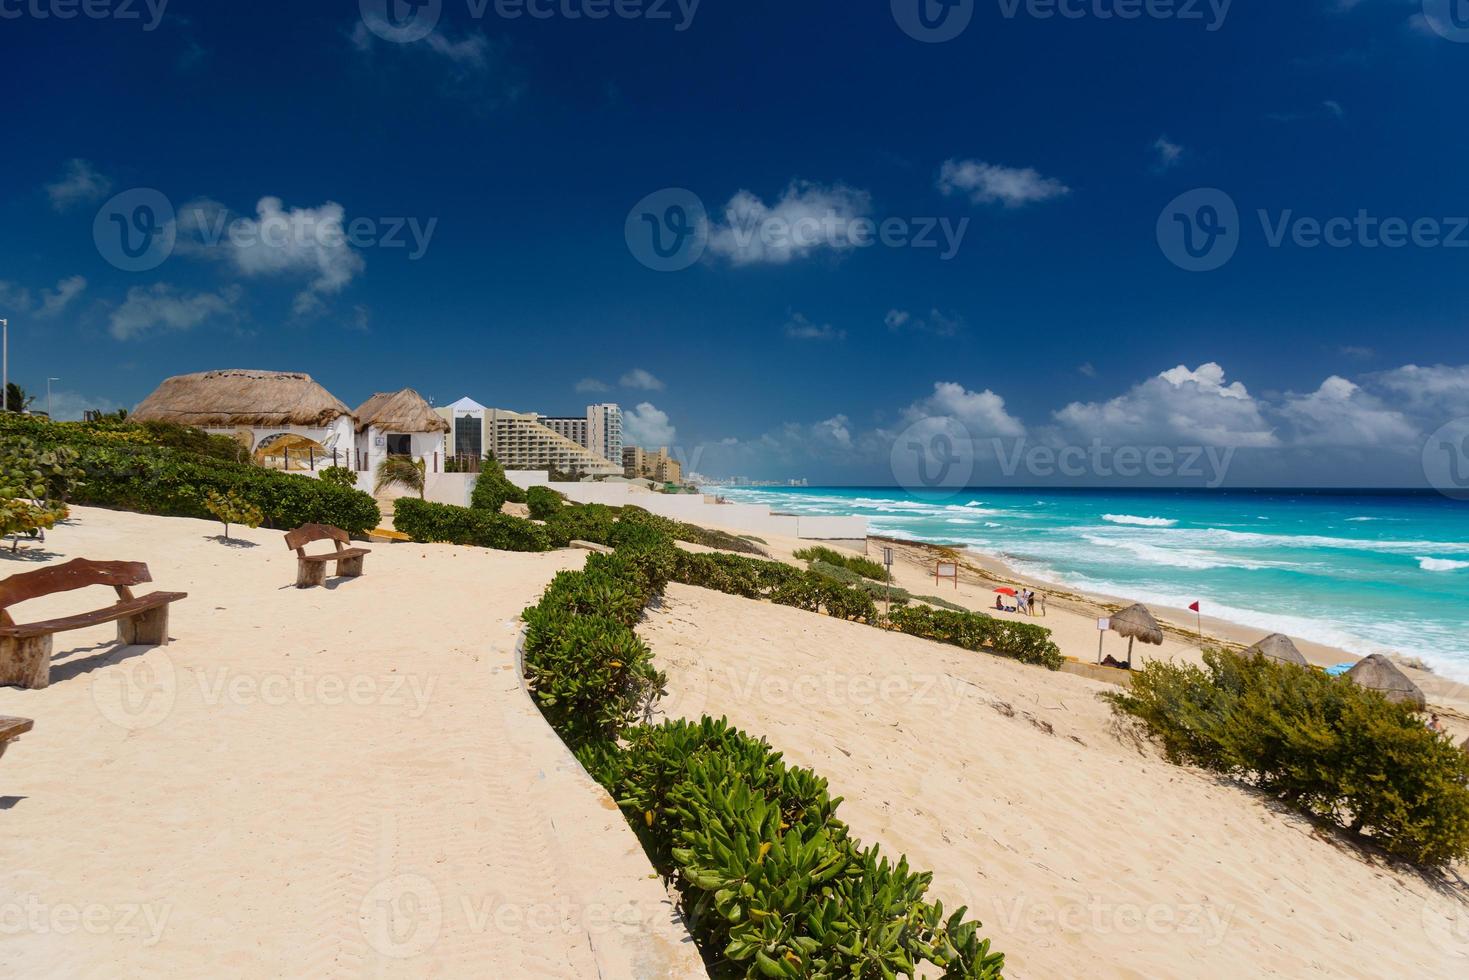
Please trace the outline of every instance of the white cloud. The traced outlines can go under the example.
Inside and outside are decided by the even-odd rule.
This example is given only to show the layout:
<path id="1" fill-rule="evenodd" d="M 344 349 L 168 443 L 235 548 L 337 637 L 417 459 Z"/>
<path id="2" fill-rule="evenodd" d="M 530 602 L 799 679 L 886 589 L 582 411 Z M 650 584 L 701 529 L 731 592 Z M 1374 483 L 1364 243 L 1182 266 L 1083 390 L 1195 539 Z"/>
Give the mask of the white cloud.
<path id="1" fill-rule="evenodd" d="M 1084 376 L 1090 378 L 1097 378 L 1098 372 L 1094 365 L 1089 362 L 1085 362 L 1077 367 L 1078 372 Z"/>
<path id="2" fill-rule="evenodd" d="M 623 375 L 620 380 L 620 384 L 626 388 L 648 391 L 659 391 L 665 388 L 664 383 L 645 369 L 635 368 Z"/>
<path id="3" fill-rule="evenodd" d="M 612 390 L 610 386 L 598 379 L 588 377 L 580 380 L 575 386 L 575 390 L 580 393 L 604 393 Z"/>
<path id="4" fill-rule="evenodd" d="M 1418 428 L 1400 412 L 1386 407 L 1381 401 L 1352 382 L 1338 376 L 1332 376 L 1325 380 L 1316 392 L 1306 395 L 1288 395 L 1279 412 L 1291 427 L 1291 444 L 1300 445 L 1362 448 L 1373 447 L 1398 448 L 1410 447 L 1418 436 Z"/>
<path id="5" fill-rule="evenodd" d="M 1025 434 L 1025 424 L 1008 412 L 1004 398 L 987 389 L 976 393 L 955 382 L 935 382 L 931 396 L 912 404 L 904 412 L 905 421 L 915 422 L 925 418 L 950 418 L 964 427 L 975 440 L 1016 437 Z"/>
<path id="6" fill-rule="evenodd" d="M 308 278 L 308 287 L 296 295 L 293 308 L 299 316 L 320 312 L 324 297 L 340 293 L 367 265 L 346 236 L 344 207 L 332 201 L 315 208 L 285 208 L 280 197 L 268 196 L 259 199 L 255 217 L 233 215 L 222 205 L 206 199 L 192 202 L 182 209 L 180 221 L 180 251 L 224 257 L 245 277 Z"/>
<path id="7" fill-rule="evenodd" d="M 1070 193 L 1070 189 L 1061 181 L 1043 176 L 1033 168 L 1013 168 L 975 160 L 950 160 L 943 163 L 937 183 L 938 189 L 947 196 L 958 194 L 967 196 L 974 204 L 999 204 L 1007 208 L 1017 208 L 1062 197 Z"/>
<path id="8" fill-rule="evenodd" d="M 58 211 L 64 211 L 76 205 L 99 200 L 105 196 L 111 188 L 112 180 L 96 171 L 92 164 L 82 159 L 73 159 L 67 162 L 60 177 L 54 182 L 45 187 L 53 207 Z"/>
<path id="9" fill-rule="evenodd" d="M 1155 170 L 1162 172 L 1169 170 L 1180 163 L 1185 152 L 1182 146 L 1169 140 L 1166 135 L 1162 135 L 1152 144 L 1152 149 L 1156 155 Z"/>
<path id="10" fill-rule="evenodd" d="M 457 67 L 468 70 L 483 70 L 489 67 L 492 50 L 488 38 L 482 34 L 468 34 L 458 39 L 451 38 L 445 29 L 436 28 L 423 38 L 408 42 L 394 42 L 388 46 L 394 48 L 406 47 L 416 50 L 426 50 L 442 57 Z M 371 52 L 381 37 L 379 32 L 369 28 L 367 18 L 381 16 L 375 13 L 364 13 L 363 18 L 357 21 L 348 36 L 351 43 L 356 50 L 365 54 Z M 393 34 L 396 28 L 384 22 L 380 22 L 381 33 Z"/>
<path id="11" fill-rule="evenodd" d="M 1067 441 L 1089 441 L 1097 438 L 1108 444 L 1165 445 L 1211 445 L 1229 447 L 1270 447 L 1278 445 L 1277 435 L 1264 417 L 1260 406 L 1240 382 L 1226 383 L 1224 369 L 1212 361 L 1192 370 L 1180 365 L 1134 386 L 1129 392 L 1105 402 L 1071 403 L 1053 414 Z"/>
<path id="12" fill-rule="evenodd" d="M 1367 375 L 1363 380 L 1365 387 L 1401 405 L 1404 411 L 1411 413 L 1431 431 L 1451 420 L 1469 415 L 1469 366 L 1430 366 L 1407 365 L 1388 371 Z"/>
<path id="13" fill-rule="evenodd" d="M 56 390 L 52 392 L 51 401 L 52 418 L 57 421 L 80 421 L 86 411 L 95 410 L 110 414 L 126 406 L 107 398 L 85 395 L 77 392 Z M 45 405 L 43 392 L 38 399 L 35 407 L 44 409 Z"/>
<path id="14" fill-rule="evenodd" d="M 957 335 L 965 326 L 963 318 L 957 315 L 947 314 L 935 308 L 925 317 L 918 317 L 906 310 L 890 309 L 883 320 L 890 331 L 897 332 L 926 333 L 941 337 L 951 337 Z"/>
<path id="15" fill-rule="evenodd" d="M 75 275 L 58 281 L 55 290 L 43 290 L 41 307 L 37 314 L 39 317 L 46 318 L 57 316 L 78 296 L 87 288 L 87 280 L 82 275 Z"/>
<path id="16" fill-rule="evenodd" d="M 788 338 L 800 340 L 826 341 L 845 340 L 847 335 L 846 331 L 837 329 L 828 323 L 818 325 L 809 320 L 804 314 L 796 313 L 790 317 L 785 326 L 785 331 Z"/>
<path id="17" fill-rule="evenodd" d="M 119 340 L 129 340 L 149 333 L 189 330 L 214 317 L 235 315 L 235 308 L 242 296 L 239 286 L 227 286 L 217 292 L 180 293 L 167 283 L 157 283 L 150 288 L 134 287 L 130 289 L 124 302 L 110 317 L 110 333 Z"/>
<path id="18" fill-rule="evenodd" d="M 10 312 L 22 313 L 30 310 L 32 303 L 31 295 L 28 289 L 7 281 L 0 281 L 0 309 Z"/>
<path id="19" fill-rule="evenodd" d="M 666 413 L 647 402 L 642 402 L 632 410 L 623 412 L 623 426 L 624 444 L 654 449 L 673 446 L 676 441 L 676 430 Z"/>
<path id="20" fill-rule="evenodd" d="M 725 205 L 722 223 L 715 221 L 709 231 L 709 250 L 736 265 L 765 264 L 785 264 L 825 250 L 841 253 L 859 246 L 854 239 L 854 224 L 871 212 L 870 194 L 841 185 L 825 186 L 803 181 L 791 182 L 775 205 L 769 205 L 748 190 L 741 190 Z"/>

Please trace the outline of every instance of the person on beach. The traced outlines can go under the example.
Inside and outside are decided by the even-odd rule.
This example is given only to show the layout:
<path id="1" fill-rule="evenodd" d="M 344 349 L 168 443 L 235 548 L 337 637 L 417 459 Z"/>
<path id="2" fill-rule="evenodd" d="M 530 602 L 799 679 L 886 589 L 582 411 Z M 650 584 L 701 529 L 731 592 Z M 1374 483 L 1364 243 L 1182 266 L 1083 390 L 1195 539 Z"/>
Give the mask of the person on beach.
<path id="1" fill-rule="evenodd" d="M 1446 731 L 1445 727 L 1437 714 L 1433 713 L 1427 726 L 1432 731 L 1438 733 L 1442 733 Z"/>
<path id="2" fill-rule="evenodd" d="M 1040 593 L 1035 595 L 1039 600 L 1039 605 L 1040 615 L 1043 617 L 1047 615 L 1046 604 L 1046 597 L 1044 593 Z"/>

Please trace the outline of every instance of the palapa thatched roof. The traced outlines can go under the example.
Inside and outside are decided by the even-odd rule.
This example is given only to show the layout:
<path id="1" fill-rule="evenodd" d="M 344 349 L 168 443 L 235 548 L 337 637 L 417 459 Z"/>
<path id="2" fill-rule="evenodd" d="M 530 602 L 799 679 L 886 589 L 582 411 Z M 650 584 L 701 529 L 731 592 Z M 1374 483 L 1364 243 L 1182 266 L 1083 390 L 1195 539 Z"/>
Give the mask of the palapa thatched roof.
<path id="1" fill-rule="evenodd" d="M 1274 661 L 1302 667 L 1308 666 L 1308 662 L 1301 653 L 1290 638 L 1282 634 L 1277 633 L 1268 636 L 1247 649 L 1246 653 L 1258 655 Z"/>
<path id="2" fill-rule="evenodd" d="M 1129 607 L 1110 617 L 1110 629 L 1123 636 L 1136 639 L 1148 644 L 1159 645 L 1163 644 L 1163 632 L 1150 612 L 1145 606 L 1139 604 Z"/>
<path id="3" fill-rule="evenodd" d="M 1426 700 L 1421 690 L 1395 665 L 1386 657 L 1376 654 L 1365 658 L 1344 675 L 1364 688 L 1381 691 L 1390 701 L 1411 703 L 1420 710 L 1426 708 Z"/>
<path id="4" fill-rule="evenodd" d="M 351 412 L 345 405 L 304 373 L 233 369 L 182 375 L 167 379 L 132 412 L 131 418 L 138 421 L 164 421 L 193 426 L 228 427 L 261 427 L 282 426 L 325 427 Z"/>
<path id="5" fill-rule="evenodd" d="M 424 398 L 416 391 L 409 387 L 396 392 L 375 394 L 356 410 L 358 431 L 363 430 L 370 426 L 395 433 L 407 433 L 450 432 L 449 423 L 437 414 Z"/>

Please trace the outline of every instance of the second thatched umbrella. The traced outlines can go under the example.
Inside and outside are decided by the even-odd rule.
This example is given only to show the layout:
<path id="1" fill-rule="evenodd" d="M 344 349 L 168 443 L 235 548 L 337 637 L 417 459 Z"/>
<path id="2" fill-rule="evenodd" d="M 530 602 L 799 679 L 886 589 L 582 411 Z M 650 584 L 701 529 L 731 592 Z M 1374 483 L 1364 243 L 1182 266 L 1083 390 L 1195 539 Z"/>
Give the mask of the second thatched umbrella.
<path id="1" fill-rule="evenodd" d="M 1379 691 L 1392 701 L 1410 703 L 1420 710 L 1426 709 L 1426 698 L 1420 689 L 1386 657 L 1376 654 L 1365 658 L 1344 675 L 1362 687 Z"/>
<path id="2" fill-rule="evenodd" d="M 1246 653 L 1265 657 L 1270 660 L 1306 668 L 1309 664 L 1290 638 L 1278 633 L 1270 635 L 1247 649 Z"/>
<path id="3" fill-rule="evenodd" d="M 1139 604 L 1127 608 L 1110 617 L 1109 629 L 1129 639 L 1127 663 L 1131 668 L 1133 644 L 1135 640 L 1154 645 L 1163 645 L 1163 632 L 1153 616 L 1145 606 Z"/>

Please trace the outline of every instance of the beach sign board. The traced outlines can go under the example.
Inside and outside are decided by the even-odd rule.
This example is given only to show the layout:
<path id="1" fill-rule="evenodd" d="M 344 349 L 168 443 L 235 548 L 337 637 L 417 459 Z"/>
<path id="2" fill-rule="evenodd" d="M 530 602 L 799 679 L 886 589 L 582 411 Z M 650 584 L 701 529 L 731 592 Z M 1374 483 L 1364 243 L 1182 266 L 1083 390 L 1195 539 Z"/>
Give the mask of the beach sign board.
<path id="1" fill-rule="evenodd" d="M 1110 627 L 1110 618 L 1099 618 L 1097 622 L 1099 631 L 1107 631 Z"/>
<path id="2" fill-rule="evenodd" d="M 958 568 L 957 563 L 941 561 L 937 563 L 935 576 L 936 584 L 944 579 L 952 579 L 956 591 L 958 586 Z"/>

